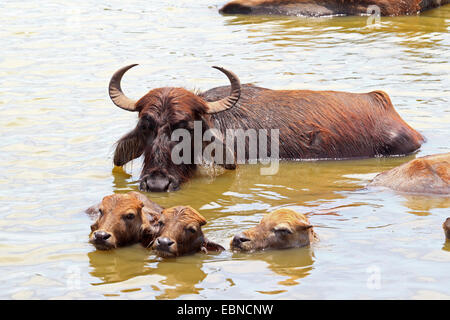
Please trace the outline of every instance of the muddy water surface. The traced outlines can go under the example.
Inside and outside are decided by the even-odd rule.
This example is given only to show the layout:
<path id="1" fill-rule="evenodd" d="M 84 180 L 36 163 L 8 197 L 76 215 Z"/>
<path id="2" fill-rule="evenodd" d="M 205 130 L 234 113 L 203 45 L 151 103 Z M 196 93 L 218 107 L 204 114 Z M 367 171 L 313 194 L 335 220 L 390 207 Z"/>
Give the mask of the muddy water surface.
<path id="1" fill-rule="evenodd" d="M 132 299 L 269 298 L 450 298 L 450 245 L 445 243 L 441 224 L 450 213 L 450 198 L 400 195 L 389 191 L 363 189 L 366 183 L 378 173 L 419 156 L 450 151 L 450 35 L 450 5 L 427 12 L 420 16 L 383 18 L 379 27 L 366 26 L 367 17 L 297 18 L 222 16 L 216 12 L 222 1 L 112 1 L 81 0 L 75 3 L 67 1 L 3 1 L 0 5 L 0 115 L 0 297 L 8 299 L 93 298 L 97 299 L 122 298 Z M 216 255 L 198 255 L 168 260 L 159 259 L 139 246 L 100 253 L 87 243 L 91 220 L 82 211 L 105 195 L 137 189 L 140 167 L 140 160 L 122 170 L 112 167 L 113 143 L 135 125 L 136 115 L 116 108 L 107 97 L 108 78 L 119 67 L 130 63 L 141 63 L 124 77 L 123 86 L 128 95 L 138 98 L 150 88 L 164 86 L 182 86 L 192 89 L 206 89 L 227 83 L 226 78 L 210 66 L 221 65 L 236 72 L 242 81 L 273 88 L 325 89 L 364 92 L 380 89 L 389 93 L 398 112 L 411 125 L 428 138 L 418 154 L 400 158 L 336 161 L 282 163 L 278 175 L 261 177 L 258 166 L 244 166 L 214 178 L 202 173 L 176 193 L 148 195 L 163 206 L 188 204 L 200 211 L 208 220 L 205 230 L 207 236 L 227 247 L 233 234 L 256 224 L 265 213 L 280 207 L 288 207 L 308 214 L 321 240 L 310 248 L 251 254 L 233 254 L 227 251 Z"/>

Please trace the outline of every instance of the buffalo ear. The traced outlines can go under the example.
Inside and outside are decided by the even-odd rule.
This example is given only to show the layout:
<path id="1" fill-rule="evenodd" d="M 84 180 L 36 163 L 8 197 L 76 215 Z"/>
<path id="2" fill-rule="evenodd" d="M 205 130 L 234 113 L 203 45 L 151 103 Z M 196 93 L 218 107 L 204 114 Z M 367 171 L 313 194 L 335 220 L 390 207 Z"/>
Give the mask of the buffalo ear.
<path id="1" fill-rule="evenodd" d="M 95 223 L 91 225 L 91 232 L 93 232 L 97 230 L 98 230 L 98 224 L 96 221 Z"/>
<path id="2" fill-rule="evenodd" d="M 205 239 L 203 244 L 202 245 L 201 251 L 205 253 L 212 252 L 220 252 L 225 250 L 226 249 L 222 246 L 218 244 L 207 239 Z"/>
<path id="3" fill-rule="evenodd" d="M 132 195 L 143 203 L 144 207 L 144 212 L 149 211 L 155 213 L 160 214 L 164 208 L 155 202 L 154 202 L 148 198 L 148 197 L 143 194 L 139 192 L 133 191 L 132 191 L 128 193 L 128 194 Z"/>
<path id="4" fill-rule="evenodd" d="M 158 235 L 158 231 L 159 229 L 157 227 L 150 224 L 146 224 L 141 227 L 141 241 L 140 241 L 144 247 L 147 247 L 151 246 Z"/>
<path id="5" fill-rule="evenodd" d="M 86 209 L 85 212 L 92 220 L 97 219 L 100 215 L 100 207 L 101 203 L 99 203 L 97 204 L 92 206 Z"/>
<path id="6" fill-rule="evenodd" d="M 149 208 L 144 206 L 142 209 L 142 213 L 149 222 L 151 224 L 153 224 L 157 222 L 161 214 Z"/>
<path id="7" fill-rule="evenodd" d="M 145 147 L 145 137 L 140 131 L 137 127 L 135 129 L 128 133 L 120 139 L 117 143 L 113 161 L 115 166 L 122 166 L 131 161 L 139 157 L 143 154 Z"/>

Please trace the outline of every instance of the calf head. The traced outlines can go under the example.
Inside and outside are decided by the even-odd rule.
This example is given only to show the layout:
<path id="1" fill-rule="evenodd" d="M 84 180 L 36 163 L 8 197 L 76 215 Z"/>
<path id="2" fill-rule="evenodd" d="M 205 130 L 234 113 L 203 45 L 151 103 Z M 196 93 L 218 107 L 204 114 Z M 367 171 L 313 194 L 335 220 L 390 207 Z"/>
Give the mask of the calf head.
<path id="1" fill-rule="evenodd" d="M 121 166 L 144 154 L 144 164 L 141 176 L 140 190 L 158 192 L 177 190 L 194 172 L 196 168 L 195 160 L 199 155 L 194 154 L 194 121 L 201 121 L 203 132 L 211 128 L 210 114 L 226 110 L 234 106 L 240 97 L 240 83 L 238 77 L 232 72 L 219 67 L 213 67 L 224 73 L 229 79 L 231 83 L 231 92 L 229 96 L 214 102 L 208 102 L 198 95 L 183 88 L 168 87 L 153 89 L 140 99 L 135 101 L 125 96 L 121 88 L 121 80 L 125 72 L 137 64 L 133 64 L 120 69 L 112 76 L 109 86 L 110 97 L 115 105 L 125 110 L 138 112 L 139 119 L 136 127 L 117 142 L 114 158 L 114 165 Z M 172 151 L 179 141 L 172 141 L 172 135 L 176 129 L 182 129 L 190 138 L 190 155 L 185 155 L 183 150 L 177 154 L 185 160 L 181 164 L 172 162 Z M 219 134 L 215 134 L 213 139 L 223 148 L 222 152 L 230 153 Z M 225 164 L 226 169 L 234 169 L 235 164 Z M 184 141 L 183 134 L 179 139 Z"/>
<path id="2" fill-rule="evenodd" d="M 188 206 L 179 206 L 163 210 L 158 222 L 159 230 L 159 234 L 157 238 L 154 242 L 153 247 L 158 255 L 162 257 L 174 257 L 193 253 L 201 251 L 205 252 L 212 251 L 220 251 L 225 250 L 223 247 L 205 238 L 201 228 L 206 222 L 205 218 L 194 209 Z"/>
<path id="3" fill-rule="evenodd" d="M 447 218 L 443 225 L 444 230 L 445 234 L 447 240 L 450 240 L 450 218 Z"/>
<path id="4" fill-rule="evenodd" d="M 135 192 L 131 192 L 126 194 L 115 194 L 104 197 L 101 203 L 88 209 L 89 214 L 97 216 L 97 220 L 91 227 L 91 233 L 88 241 L 93 244 L 98 250 L 106 250 L 137 243 L 141 243 L 145 246 L 149 246 L 155 237 L 158 229 L 156 226 L 157 220 L 162 208 L 149 200 L 142 194 Z"/>
<path id="5" fill-rule="evenodd" d="M 305 216 L 289 209 L 279 209 L 266 215 L 258 225 L 234 236 L 231 242 L 231 249 L 237 251 L 254 251 L 268 249 L 281 249 L 308 246 L 315 238 L 315 234 L 311 225 Z"/>

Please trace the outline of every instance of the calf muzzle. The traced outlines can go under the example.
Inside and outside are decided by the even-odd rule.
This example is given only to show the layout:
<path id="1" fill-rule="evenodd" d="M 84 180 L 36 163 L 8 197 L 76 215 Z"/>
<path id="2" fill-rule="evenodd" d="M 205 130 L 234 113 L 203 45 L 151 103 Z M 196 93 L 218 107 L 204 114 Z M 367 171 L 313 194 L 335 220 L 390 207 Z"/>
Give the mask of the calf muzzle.
<path id="1" fill-rule="evenodd" d="M 250 241 L 251 240 L 242 233 L 239 233 L 234 236 L 232 240 L 232 247 L 235 248 L 241 248 L 242 244 L 242 243 Z"/>

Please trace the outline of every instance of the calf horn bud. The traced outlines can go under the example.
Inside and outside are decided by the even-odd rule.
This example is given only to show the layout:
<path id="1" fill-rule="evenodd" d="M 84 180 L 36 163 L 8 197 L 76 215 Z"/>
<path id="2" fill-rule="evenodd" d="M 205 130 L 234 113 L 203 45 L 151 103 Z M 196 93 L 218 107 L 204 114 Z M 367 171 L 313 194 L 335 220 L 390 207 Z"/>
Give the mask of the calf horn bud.
<path id="1" fill-rule="evenodd" d="M 231 108 L 236 104 L 240 97 L 241 92 L 240 81 L 238 77 L 232 72 L 225 69 L 221 67 L 213 66 L 213 68 L 217 69 L 222 72 L 227 76 L 230 81 L 231 85 L 231 91 L 229 96 L 220 100 L 212 102 L 208 102 L 208 114 L 212 114 L 227 110 Z"/>
<path id="2" fill-rule="evenodd" d="M 123 67 L 115 72 L 111 78 L 109 85 L 109 95 L 114 104 L 119 107 L 125 110 L 130 111 L 137 111 L 136 106 L 136 101 L 129 98 L 122 92 L 121 85 L 121 80 L 125 72 L 138 64 L 132 64 L 127 66 Z"/>

